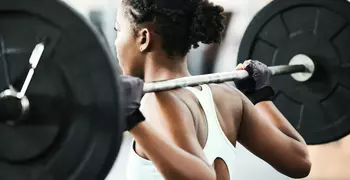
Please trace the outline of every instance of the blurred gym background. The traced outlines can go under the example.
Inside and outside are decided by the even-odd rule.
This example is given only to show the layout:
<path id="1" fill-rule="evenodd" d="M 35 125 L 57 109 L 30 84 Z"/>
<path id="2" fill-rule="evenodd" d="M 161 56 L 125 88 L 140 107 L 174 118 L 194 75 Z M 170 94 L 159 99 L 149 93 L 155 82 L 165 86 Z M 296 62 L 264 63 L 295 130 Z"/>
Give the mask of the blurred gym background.
<path id="1" fill-rule="evenodd" d="M 220 72 L 231 71 L 235 68 L 237 53 L 240 41 L 247 26 L 256 13 L 272 0 L 210 0 L 213 2 L 225 7 L 227 18 L 227 27 L 224 40 L 220 45 L 201 45 L 197 50 L 192 50 L 188 58 L 190 72 L 194 75 Z M 115 55 L 114 42 L 115 38 L 114 25 L 117 9 L 120 0 L 64 0 L 87 18 L 91 20 L 105 37 L 114 56 Z M 289 179 L 281 174 L 249 152 L 245 148 L 238 144 L 237 147 L 237 167 L 238 173 L 236 179 L 241 180 L 284 180 Z M 131 136 L 127 133 L 125 133 L 122 147 L 112 170 L 106 180 L 126 180 L 126 166 L 131 145 Z"/>

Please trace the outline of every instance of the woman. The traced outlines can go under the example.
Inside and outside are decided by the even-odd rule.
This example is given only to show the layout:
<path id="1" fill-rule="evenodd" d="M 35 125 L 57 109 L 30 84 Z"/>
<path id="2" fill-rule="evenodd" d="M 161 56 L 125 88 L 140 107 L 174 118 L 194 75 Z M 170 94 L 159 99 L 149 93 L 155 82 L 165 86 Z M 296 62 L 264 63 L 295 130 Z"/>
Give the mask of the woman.
<path id="1" fill-rule="evenodd" d="M 165 179 L 170 180 L 195 180 L 218 179 L 222 180 L 235 179 L 235 147 L 237 140 L 249 150 L 270 164 L 281 173 L 294 178 L 299 178 L 307 176 L 310 170 L 310 163 L 305 143 L 302 138 L 281 114 L 269 99 L 273 95 L 267 85 L 271 74 L 263 64 L 255 61 L 249 61 L 240 67 L 250 71 L 254 81 L 245 86 L 256 104 L 255 108 L 248 98 L 235 88 L 225 84 L 212 84 L 189 88 L 183 88 L 170 91 L 146 94 L 142 100 L 140 113 L 139 105 L 142 95 L 142 81 L 136 78 L 128 77 L 121 78 L 126 86 L 126 108 L 128 129 L 135 139 L 128 167 L 128 179 L 133 180 Z M 197 48 L 199 42 L 206 43 L 219 43 L 221 39 L 223 13 L 223 8 L 203 0 L 122 0 L 118 13 L 116 24 L 117 38 L 115 43 L 123 74 L 142 78 L 147 82 L 163 80 L 190 76 L 186 64 L 186 55 L 192 47 Z"/>

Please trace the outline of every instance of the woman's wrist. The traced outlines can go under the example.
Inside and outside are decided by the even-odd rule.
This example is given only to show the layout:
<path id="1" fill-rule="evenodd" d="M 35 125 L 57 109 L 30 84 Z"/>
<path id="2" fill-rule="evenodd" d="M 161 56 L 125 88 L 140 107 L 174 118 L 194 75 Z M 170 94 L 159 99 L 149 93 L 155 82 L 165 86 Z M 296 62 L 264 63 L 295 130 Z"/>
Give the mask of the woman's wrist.
<path id="1" fill-rule="evenodd" d="M 270 102 L 272 101 L 275 95 L 275 93 L 272 87 L 268 86 L 266 86 L 254 92 L 246 93 L 245 94 L 251 101 L 251 102 L 255 105 L 259 103 L 267 101 Z"/>
<path id="2" fill-rule="evenodd" d="M 145 119 L 145 118 L 142 113 L 138 108 L 137 110 L 127 117 L 126 118 L 126 130 L 129 131 L 130 131 L 136 127 L 136 126 L 146 120 Z"/>
<path id="3" fill-rule="evenodd" d="M 133 135 L 134 136 L 135 136 L 145 132 L 146 131 L 144 131 L 146 127 L 147 129 L 147 123 L 145 120 L 135 125 L 135 127 L 128 131 Z"/>

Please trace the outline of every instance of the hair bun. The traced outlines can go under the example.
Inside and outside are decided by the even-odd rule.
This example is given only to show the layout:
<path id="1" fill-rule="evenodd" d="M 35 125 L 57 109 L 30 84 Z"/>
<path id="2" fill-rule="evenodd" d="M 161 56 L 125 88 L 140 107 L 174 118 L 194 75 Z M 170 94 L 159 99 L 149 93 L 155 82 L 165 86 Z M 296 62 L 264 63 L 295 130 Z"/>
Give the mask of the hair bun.
<path id="1" fill-rule="evenodd" d="M 208 0 L 200 0 L 197 4 L 196 8 L 190 29 L 190 34 L 189 39 L 194 48 L 199 47 L 198 43 L 201 42 L 206 44 L 215 43 L 220 43 L 222 38 L 222 33 L 225 28 L 223 21 L 226 18 L 223 14 L 224 8 L 209 2 Z"/>

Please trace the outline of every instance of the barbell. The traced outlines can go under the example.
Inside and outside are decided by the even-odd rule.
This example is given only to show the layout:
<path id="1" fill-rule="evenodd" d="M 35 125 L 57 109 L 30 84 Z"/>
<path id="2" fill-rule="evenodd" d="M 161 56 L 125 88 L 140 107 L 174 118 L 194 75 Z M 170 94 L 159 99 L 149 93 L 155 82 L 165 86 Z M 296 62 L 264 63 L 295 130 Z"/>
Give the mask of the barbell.
<path id="1" fill-rule="evenodd" d="M 61 1 L 48 0 L 2 0 L 0 4 L 0 174 L 0 180 L 33 179 L 37 180 L 70 179 L 104 179 L 111 169 L 120 148 L 124 126 L 122 118 L 122 96 L 119 92 L 119 75 L 116 62 L 107 47 L 105 40 L 87 20 Z M 239 63 L 247 59 L 256 59 L 268 65 L 274 75 L 272 85 L 276 90 L 275 104 L 303 136 L 309 144 L 318 144 L 336 140 L 350 133 L 349 111 L 348 107 L 350 86 L 347 78 L 350 74 L 350 57 L 346 47 L 350 41 L 350 4 L 344 0 L 275 0 L 258 13 L 249 25 L 243 38 L 238 56 Z M 195 85 L 245 79 L 249 74 L 245 71 L 229 72 L 189 77 L 158 82 L 145 83 L 144 92 L 154 92 Z"/>
<path id="2" fill-rule="evenodd" d="M 170 90 L 178 88 L 214 83 L 221 83 L 229 81 L 234 81 L 243 80 L 249 77 L 248 72 L 243 70 L 235 70 L 237 71 L 222 73 L 218 73 L 205 75 L 201 75 L 188 77 L 180 78 L 169 80 L 159 82 L 145 83 L 143 92 L 147 93 Z M 295 80 L 300 82 L 304 82 L 312 78 L 315 68 L 315 66 L 312 60 L 307 56 L 302 54 L 298 54 L 291 59 L 289 65 L 282 65 L 270 67 L 269 68 L 271 71 L 273 76 L 286 75 L 291 75 Z"/>

